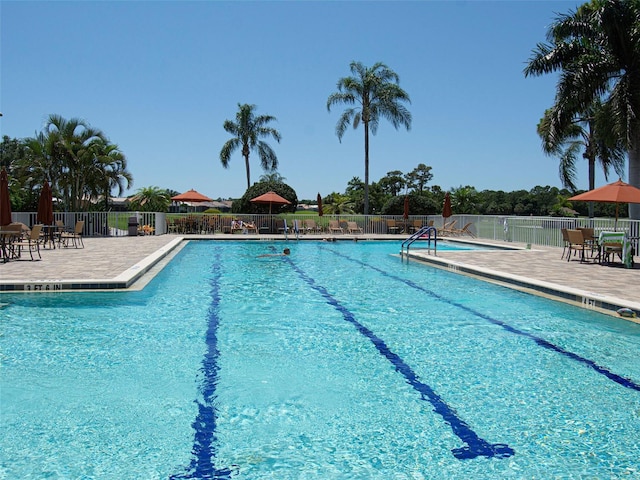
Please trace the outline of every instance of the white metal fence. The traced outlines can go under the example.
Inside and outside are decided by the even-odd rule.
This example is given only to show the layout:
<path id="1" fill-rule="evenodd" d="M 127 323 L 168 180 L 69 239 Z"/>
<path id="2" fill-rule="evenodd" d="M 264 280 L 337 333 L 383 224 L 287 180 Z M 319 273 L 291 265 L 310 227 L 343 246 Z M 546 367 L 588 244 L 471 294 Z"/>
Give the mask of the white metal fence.
<path id="1" fill-rule="evenodd" d="M 169 233 L 200 234 L 226 233 L 232 220 L 240 220 L 253 223 L 260 233 L 281 233 L 285 219 L 291 232 L 297 223 L 302 232 L 306 220 L 313 219 L 325 232 L 331 220 L 337 220 L 346 232 L 347 222 L 355 222 L 365 234 L 384 234 L 397 232 L 401 235 L 406 234 L 416 225 L 425 225 L 432 220 L 437 228 L 443 225 L 443 219 L 440 215 L 412 216 L 405 220 L 402 216 L 360 215 L 327 215 L 320 217 L 303 214 L 267 215 L 233 214 L 199 214 L 195 213 L 177 214 L 133 212 L 55 212 L 54 220 L 63 222 L 66 228 L 72 229 L 78 220 L 84 220 L 84 235 L 89 237 L 96 236 L 123 236 L 143 234 L 143 226 L 147 225 L 150 234 L 159 235 Z M 637 253 L 639 251 L 640 221 L 625 219 L 616 220 L 609 218 L 584 218 L 454 215 L 448 221 L 455 220 L 457 228 L 461 229 L 469 223 L 469 228 L 478 238 L 536 245 L 563 246 L 561 228 L 592 227 L 596 232 L 617 230 L 628 232 Z M 36 212 L 18 212 L 11 215 L 13 220 L 31 226 L 37 223 Z M 388 221 L 394 221 L 399 228 L 391 228 Z"/>

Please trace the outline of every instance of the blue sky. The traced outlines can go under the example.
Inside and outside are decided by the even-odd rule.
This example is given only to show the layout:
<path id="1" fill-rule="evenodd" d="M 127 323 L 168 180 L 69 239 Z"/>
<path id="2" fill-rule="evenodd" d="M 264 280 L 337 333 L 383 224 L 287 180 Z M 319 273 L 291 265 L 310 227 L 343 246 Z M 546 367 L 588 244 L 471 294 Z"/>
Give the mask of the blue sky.
<path id="1" fill-rule="evenodd" d="M 103 131 L 125 154 L 135 183 L 128 193 L 153 185 L 182 192 L 192 188 L 215 198 L 240 197 L 246 189 L 245 163 L 239 151 L 231 159 L 229 170 L 220 166 L 219 151 L 230 137 L 221 126 L 226 119 L 235 119 L 238 103 L 257 104 L 257 114 L 275 115 L 282 142 L 268 140 L 279 158 L 279 172 L 303 200 L 344 190 L 352 176 L 365 177 L 363 128 L 347 130 L 340 144 L 334 128 L 343 107 L 327 112 L 326 103 L 339 78 L 350 75 L 349 64 L 354 60 L 369 66 L 381 60 L 400 76 L 400 85 L 411 97 L 412 128 L 397 130 L 383 119 L 370 147 L 370 180 L 377 181 L 392 169 L 407 173 L 421 163 L 432 167 L 432 184 L 447 189 L 465 185 L 494 190 L 530 189 L 537 185 L 560 186 L 557 159 L 543 155 L 535 127 L 545 109 L 553 104 L 556 76 L 525 78 L 522 71 L 536 44 L 545 40 L 547 29 L 558 13 L 566 13 L 583 2 L 561 1 L 358 1 L 352 2 L 250 1 L 26 2 L 1 1 L 0 124 L 2 135 L 23 138 L 39 132 L 49 114 L 81 118 Z M 252 184 L 264 173 L 255 154 L 251 162 Z M 587 189 L 586 162 L 579 165 L 578 187 Z M 596 186 L 606 183 L 598 171 Z"/>

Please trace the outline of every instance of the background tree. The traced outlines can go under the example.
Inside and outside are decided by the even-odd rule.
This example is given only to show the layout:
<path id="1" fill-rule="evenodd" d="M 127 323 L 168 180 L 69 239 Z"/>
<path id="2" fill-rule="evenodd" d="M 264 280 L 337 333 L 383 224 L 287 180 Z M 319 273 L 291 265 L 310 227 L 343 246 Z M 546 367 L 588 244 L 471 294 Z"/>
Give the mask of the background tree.
<path id="1" fill-rule="evenodd" d="M 352 124 L 355 130 L 362 122 L 364 130 L 365 150 L 364 202 L 364 215 L 369 214 L 369 132 L 376 135 L 380 117 L 388 119 L 396 129 L 402 125 L 409 131 L 411 124 L 411 115 L 402 102 L 411 102 L 407 93 L 398 86 L 399 78 L 397 74 L 384 64 L 379 62 L 368 68 L 359 62 L 351 62 L 350 67 L 353 76 L 341 78 L 337 84 L 338 92 L 331 94 L 327 101 L 327 108 L 329 112 L 333 105 L 344 104 L 349 106 L 342 114 L 337 123 L 335 130 L 340 142 L 348 126 Z"/>
<path id="2" fill-rule="evenodd" d="M 405 179 L 407 187 L 412 190 L 422 193 L 425 188 L 427 183 L 431 181 L 434 175 L 431 173 L 432 167 L 428 166 L 424 164 L 420 163 L 415 169 L 405 175 Z"/>
<path id="3" fill-rule="evenodd" d="M 269 173 L 261 175 L 259 179 L 260 182 L 285 183 L 286 178 L 281 175 L 280 173 L 276 172 L 271 172 L 273 173 Z"/>
<path id="4" fill-rule="evenodd" d="M 396 196 L 404 189 L 406 184 L 404 174 L 398 170 L 387 172 L 386 176 L 380 179 L 378 183 L 380 184 L 382 191 L 392 196 Z"/>
<path id="5" fill-rule="evenodd" d="M 131 211 L 154 212 L 167 212 L 171 201 L 169 192 L 156 186 L 141 187 L 130 199 L 129 198 Z"/>
<path id="6" fill-rule="evenodd" d="M 65 209 L 76 211 L 86 210 L 100 195 L 110 196 L 110 188 L 117 187 L 121 195 L 123 187 L 131 185 L 132 177 L 126 167 L 126 159 L 118 147 L 110 142 L 100 130 L 92 128 L 84 121 L 77 119 L 68 120 L 58 115 L 50 115 L 43 130 L 34 137 L 26 140 L 26 144 L 29 151 L 28 158 L 19 164 L 20 175 L 26 187 L 31 188 L 41 184 L 45 178 L 49 180 L 54 197 L 61 199 Z"/>
<path id="7" fill-rule="evenodd" d="M 231 211 L 234 213 L 259 214 L 269 214 L 269 204 L 255 204 L 250 202 L 251 199 L 257 197 L 270 191 L 274 192 L 291 202 L 291 205 L 272 205 L 271 209 L 271 213 L 275 215 L 280 213 L 295 212 L 298 204 L 298 198 L 294 189 L 285 183 L 281 182 L 257 182 L 245 191 L 244 195 L 239 199 L 233 202 Z"/>
<path id="8" fill-rule="evenodd" d="M 23 188 L 24 182 L 20 175 L 20 165 L 29 163 L 29 153 L 24 139 L 11 138 L 5 135 L 0 144 L 0 170 L 3 166 L 7 172 L 9 179 L 9 191 L 12 208 L 16 211 L 33 211 L 37 210 L 39 194 L 39 189 L 35 188 Z M 40 181 L 43 182 L 45 176 L 40 176 Z"/>
<path id="9" fill-rule="evenodd" d="M 451 199 L 452 209 L 455 214 L 477 214 L 478 212 L 476 204 L 478 195 L 474 187 L 468 186 L 461 186 L 451 190 Z"/>
<path id="10" fill-rule="evenodd" d="M 629 183 L 640 188 L 640 93 L 640 4 L 639 0 L 593 0 L 566 14 L 558 15 L 547 32 L 547 43 L 537 45 L 524 71 L 525 76 L 540 75 L 557 71 L 561 73 L 556 87 L 555 110 L 550 128 L 561 132 L 572 120 L 577 112 L 584 112 L 597 100 L 602 99 L 612 112 L 611 121 L 615 135 L 623 140 L 628 150 L 629 166 Z M 629 208 L 631 219 L 640 219 L 640 204 L 631 204 Z"/>
<path id="11" fill-rule="evenodd" d="M 327 199 L 323 199 L 323 211 L 327 214 L 337 215 L 346 214 L 354 214 L 354 204 L 349 196 L 336 193 L 332 193 L 325 198 Z"/>
<path id="12" fill-rule="evenodd" d="M 98 198 L 102 195 L 104 202 L 104 210 L 109 211 L 109 201 L 111 197 L 111 193 L 115 190 L 117 196 L 121 196 L 125 190 L 130 188 L 133 184 L 133 178 L 131 174 L 127 169 L 127 161 L 125 155 L 121 152 L 116 144 L 112 144 L 101 139 L 92 142 L 90 150 L 92 161 L 88 172 L 88 176 L 92 176 L 86 185 L 86 195 L 90 198 Z"/>
<path id="13" fill-rule="evenodd" d="M 267 126 L 271 122 L 276 120 L 274 116 L 266 115 L 255 116 L 255 105 L 243 104 L 238 104 L 239 109 L 236 115 L 236 121 L 226 120 L 223 125 L 224 130 L 235 136 L 224 144 L 220 153 L 220 159 L 224 168 L 228 168 L 232 153 L 240 147 L 245 161 L 247 180 L 247 189 L 251 187 L 250 176 L 250 167 L 249 158 L 251 151 L 257 152 L 262 167 L 266 172 L 277 169 L 278 163 L 277 156 L 270 146 L 260 138 L 272 137 L 279 143 L 281 139 L 280 133 L 276 130 Z"/>

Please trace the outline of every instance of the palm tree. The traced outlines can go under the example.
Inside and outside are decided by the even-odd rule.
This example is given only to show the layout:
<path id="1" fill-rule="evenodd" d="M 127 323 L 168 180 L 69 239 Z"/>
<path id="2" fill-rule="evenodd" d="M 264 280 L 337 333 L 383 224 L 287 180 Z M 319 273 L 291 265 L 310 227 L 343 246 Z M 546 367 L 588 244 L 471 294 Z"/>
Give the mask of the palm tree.
<path id="1" fill-rule="evenodd" d="M 577 155 L 582 151 L 582 156 L 588 163 L 588 174 L 589 190 L 595 189 L 595 167 L 598 160 L 608 181 L 609 168 L 613 168 L 619 176 L 623 176 L 623 170 L 625 162 L 625 151 L 619 140 L 609 134 L 611 130 L 609 123 L 610 113 L 598 100 L 583 114 L 576 115 L 569 124 L 565 125 L 562 131 L 552 128 L 555 112 L 555 108 L 548 109 L 538 125 L 537 129 L 542 141 L 543 150 L 546 154 L 558 156 L 560 160 L 559 173 L 563 186 L 573 191 L 577 188 L 575 184 Z M 589 216 L 593 218 L 593 203 L 589 201 Z"/>
<path id="2" fill-rule="evenodd" d="M 341 78 L 337 84 L 338 92 L 331 94 L 327 101 L 327 110 L 331 111 L 331 106 L 338 104 L 345 104 L 349 106 L 341 115 L 336 126 L 336 134 L 340 141 L 350 123 L 355 130 L 362 122 L 364 126 L 365 150 L 364 201 L 364 214 L 367 215 L 369 210 L 369 131 L 375 136 L 379 123 L 380 117 L 387 118 L 396 129 L 402 124 L 409 131 L 411 126 L 411 115 L 402 102 L 411 102 L 407 93 L 398 86 L 399 78 L 397 74 L 383 63 L 378 62 L 370 68 L 365 67 L 362 63 L 354 61 L 349 65 L 353 76 Z"/>
<path id="3" fill-rule="evenodd" d="M 568 14 L 558 15 L 547 34 L 548 43 L 537 45 L 524 71 L 525 76 L 540 75 L 558 71 L 562 72 L 557 85 L 555 104 L 556 112 L 552 119 L 551 128 L 561 133 L 577 113 L 584 112 L 596 101 L 602 98 L 612 113 L 611 120 L 615 134 L 621 138 L 628 150 L 629 166 L 629 183 L 640 188 L 640 93 L 640 11 L 640 2 L 636 0 L 593 0 Z M 629 209 L 631 219 L 640 219 L 640 204 L 630 204 Z"/>
<path id="4" fill-rule="evenodd" d="M 156 186 L 139 188 L 135 195 L 130 198 L 130 204 L 132 209 L 137 211 L 154 212 L 166 212 L 171 202 L 170 195 L 166 189 L 162 189 Z"/>
<path id="5" fill-rule="evenodd" d="M 112 144 L 101 139 L 92 142 L 91 149 L 93 156 L 93 160 L 90 171 L 94 176 L 87 178 L 86 189 L 86 194 L 93 198 L 98 198 L 101 194 L 104 198 L 105 211 L 109 210 L 109 201 L 112 190 L 117 189 L 117 196 L 121 196 L 125 189 L 130 188 L 133 182 L 133 178 L 131 174 L 127 169 L 127 161 L 125 155 L 121 152 L 116 144 Z"/>
<path id="6" fill-rule="evenodd" d="M 277 172 L 271 172 L 273 173 L 268 173 L 260 176 L 259 180 L 260 182 L 269 183 L 284 183 L 286 179 L 286 178 Z"/>
<path id="7" fill-rule="evenodd" d="M 275 117 L 268 115 L 255 116 L 254 112 L 256 105 L 238 104 L 239 109 L 236 115 L 236 122 L 227 119 L 223 125 L 224 130 L 235 136 L 224 144 L 220 153 L 220 159 L 224 168 L 228 168 L 231 155 L 237 148 L 241 147 L 243 156 L 245 160 L 247 179 L 247 189 L 251 187 L 249 156 L 251 151 L 256 150 L 260 159 L 261 165 L 266 172 L 277 169 L 278 161 L 275 153 L 269 145 L 259 138 L 272 136 L 279 144 L 281 137 L 280 132 L 267 126 L 272 121 L 276 121 Z"/>

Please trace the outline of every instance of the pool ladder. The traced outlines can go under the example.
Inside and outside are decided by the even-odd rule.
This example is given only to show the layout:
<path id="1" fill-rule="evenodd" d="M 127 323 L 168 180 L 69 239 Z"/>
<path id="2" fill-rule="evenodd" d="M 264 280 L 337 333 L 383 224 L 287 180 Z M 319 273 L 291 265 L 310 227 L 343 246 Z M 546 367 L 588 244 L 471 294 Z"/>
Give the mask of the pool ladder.
<path id="1" fill-rule="evenodd" d="M 427 253 L 429 253 L 433 250 L 434 256 L 437 252 L 437 231 L 435 227 L 431 226 L 424 226 L 412 234 L 402 243 L 401 248 L 401 257 L 405 256 L 404 250 L 406 245 L 406 255 L 408 258 L 409 250 L 410 246 L 417 240 L 424 239 L 427 243 Z M 431 245 L 433 240 L 433 246 Z"/>

